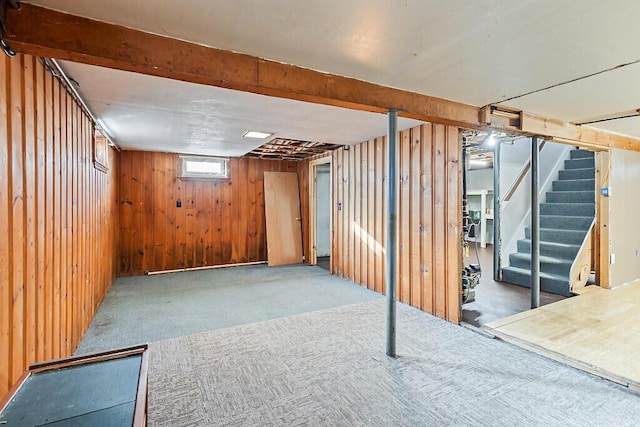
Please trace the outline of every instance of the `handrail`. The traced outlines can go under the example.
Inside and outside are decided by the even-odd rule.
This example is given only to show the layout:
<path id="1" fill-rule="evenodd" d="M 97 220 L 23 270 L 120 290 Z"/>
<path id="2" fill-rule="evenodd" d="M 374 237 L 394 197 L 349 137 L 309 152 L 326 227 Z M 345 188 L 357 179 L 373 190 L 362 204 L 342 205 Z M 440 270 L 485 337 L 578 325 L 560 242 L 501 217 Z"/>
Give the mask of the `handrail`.
<path id="1" fill-rule="evenodd" d="M 506 193 L 504 198 L 502 200 L 503 204 L 502 205 L 502 210 L 513 196 L 523 180 L 529 171 L 531 167 L 531 159 L 529 159 L 523 166 L 515 180 L 512 183 Z M 539 146 L 539 153 L 543 148 L 547 142 L 544 139 Z"/>

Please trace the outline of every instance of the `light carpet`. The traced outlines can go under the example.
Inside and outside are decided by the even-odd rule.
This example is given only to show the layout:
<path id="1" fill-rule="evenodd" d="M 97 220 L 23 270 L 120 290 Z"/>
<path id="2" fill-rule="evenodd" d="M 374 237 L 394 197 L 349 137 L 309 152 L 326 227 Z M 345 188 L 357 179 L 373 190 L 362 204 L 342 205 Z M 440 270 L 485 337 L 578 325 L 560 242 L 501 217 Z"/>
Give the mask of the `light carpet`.
<path id="1" fill-rule="evenodd" d="M 377 300 L 218 330 L 152 343 L 150 347 L 148 422 L 152 426 L 458 426 L 535 426 L 640 426 L 640 397 L 627 389 L 462 327 L 454 325 L 402 304 L 398 305 L 398 359 L 385 356 L 385 300 Z"/>

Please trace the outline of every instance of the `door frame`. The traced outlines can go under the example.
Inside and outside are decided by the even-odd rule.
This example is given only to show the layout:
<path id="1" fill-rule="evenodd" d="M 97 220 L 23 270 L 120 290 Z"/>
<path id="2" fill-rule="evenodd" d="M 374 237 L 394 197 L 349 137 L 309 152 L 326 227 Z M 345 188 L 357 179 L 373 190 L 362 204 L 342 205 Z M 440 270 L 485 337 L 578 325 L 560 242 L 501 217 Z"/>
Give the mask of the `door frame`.
<path id="1" fill-rule="evenodd" d="M 610 185 L 610 150 L 605 150 L 595 151 L 596 183 L 595 186 L 596 196 L 596 223 L 593 238 L 594 256 L 593 263 L 595 268 L 596 284 L 602 288 L 606 289 L 610 289 L 610 245 L 609 224 L 610 220 L 609 203 L 609 197 L 600 195 L 600 189 Z"/>
<path id="2" fill-rule="evenodd" d="M 309 161 L 309 246 L 310 252 L 308 261 L 310 265 L 317 265 L 317 174 L 317 165 L 329 164 L 330 168 L 329 170 L 330 184 L 329 188 L 331 204 L 329 207 L 330 223 L 330 231 L 329 229 L 331 254 L 333 254 L 333 209 L 330 207 L 333 206 L 333 172 L 331 167 L 332 163 L 332 156 L 329 156 Z M 333 256 L 330 256 L 330 270 L 333 275 Z"/>

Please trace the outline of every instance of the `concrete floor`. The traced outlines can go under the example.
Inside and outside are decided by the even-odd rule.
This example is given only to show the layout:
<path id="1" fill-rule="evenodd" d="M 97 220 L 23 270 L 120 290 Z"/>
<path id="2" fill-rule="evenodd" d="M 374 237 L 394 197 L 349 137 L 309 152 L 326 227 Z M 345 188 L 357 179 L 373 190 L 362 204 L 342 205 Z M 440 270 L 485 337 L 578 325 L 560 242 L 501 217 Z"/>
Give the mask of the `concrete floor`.
<path id="1" fill-rule="evenodd" d="M 367 301 L 384 297 L 360 286 L 331 275 L 322 268 L 303 265 L 277 267 L 253 266 L 194 271 L 151 276 L 120 277 L 115 281 L 78 347 L 75 354 L 83 354 L 155 341 L 233 326 Z"/>
<path id="2" fill-rule="evenodd" d="M 493 246 L 488 244 L 486 248 L 477 247 L 482 271 L 480 283 L 476 288 L 476 298 L 474 302 L 462 305 L 462 321 L 473 326 L 480 327 L 490 322 L 530 310 L 531 304 L 531 290 L 527 288 L 503 282 L 493 281 Z M 562 300 L 566 297 L 546 292 L 541 292 L 540 299 L 541 307 Z M 476 256 L 476 246 L 471 242 L 470 251 L 470 256 L 464 258 L 465 265 L 478 263 Z"/>
<path id="3" fill-rule="evenodd" d="M 329 271 L 330 271 L 330 258 L 329 256 L 325 256 L 323 257 L 317 257 L 317 266 Z"/>

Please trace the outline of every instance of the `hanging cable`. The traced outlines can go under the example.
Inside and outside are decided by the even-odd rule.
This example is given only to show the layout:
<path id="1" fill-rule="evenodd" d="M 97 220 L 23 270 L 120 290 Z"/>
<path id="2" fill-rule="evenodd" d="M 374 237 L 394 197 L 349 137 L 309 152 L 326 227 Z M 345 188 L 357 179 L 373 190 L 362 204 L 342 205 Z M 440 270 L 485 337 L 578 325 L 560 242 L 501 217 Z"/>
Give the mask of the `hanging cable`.
<path id="1" fill-rule="evenodd" d="M 585 125 L 604 122 L 622 119 L 628 118 L 637 117 L 640 115 L 640 109 L 639 109 L 632 113 L 625 113 L 621 115 L 617 115 L 612 117 L 606 117 L 598 119 L 591 120 L 579 122 L 576 123 L 576 125 Z"/>
<path id="2" fill-rule="evenodd" d="M 498 105 L 506 102 L 524 97 L 558 87 L 596 76 L 602 74 L 622 68 L 640 63 L 640 59 L 636 59 L 636 60 L 621 64 L 602 70 L 595 72 L 582 76 L 570 79 L 559 83 L 554 84 L 538 89 L 532 90 L 528 92 L 513 96 L 503 99 L 487 104 L 488 105 Z"/>
<path id="3" fill-rule="evenodd" d="M 4 38 L 0 37 L 0 47 L 5 54 L 10 57 L 14 57 L 16 54 L 16 52 L 12 50 L 10 46 L 5 42 Z"/>

